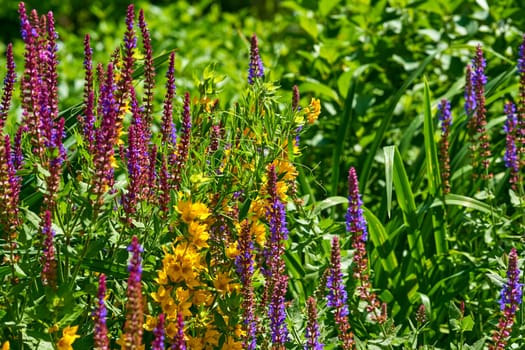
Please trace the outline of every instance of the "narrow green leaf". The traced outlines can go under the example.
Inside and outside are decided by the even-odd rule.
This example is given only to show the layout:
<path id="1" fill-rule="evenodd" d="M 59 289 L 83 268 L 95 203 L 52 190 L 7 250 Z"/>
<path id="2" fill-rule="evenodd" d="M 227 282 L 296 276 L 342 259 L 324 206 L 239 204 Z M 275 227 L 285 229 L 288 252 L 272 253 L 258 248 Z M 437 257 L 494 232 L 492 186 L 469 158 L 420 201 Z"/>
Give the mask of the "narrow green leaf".
<path id="1" fill-rule="evenodd" d="M 385 160 L 385 179 L 386 185 L 387 205 L 387 209 L 388 217 L 390 218 L 391 211 L 392 193 L 393 171 L 393 167 L 395 150 L 395 146 L 387 146 L 383 148 L 384 152 Z"/>
<path id="2" fill-rule="evenodd" d="M 434 124 L 431 111 L 431 102 L 430 91 L 428 82 L 425 77 L 424 82 L 424 138 L 426 161 L 427 174 L 429 189 L 431 197 L 436 197 L 440 188 L 441 183 L 439 165 L 433 124 Z"/>

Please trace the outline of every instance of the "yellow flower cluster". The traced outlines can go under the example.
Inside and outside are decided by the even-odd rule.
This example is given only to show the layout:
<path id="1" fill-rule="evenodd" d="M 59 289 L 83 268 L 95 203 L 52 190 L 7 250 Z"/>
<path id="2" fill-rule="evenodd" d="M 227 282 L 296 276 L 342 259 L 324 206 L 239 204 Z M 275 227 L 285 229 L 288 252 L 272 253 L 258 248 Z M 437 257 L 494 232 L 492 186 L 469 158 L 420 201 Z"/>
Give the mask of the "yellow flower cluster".
<path id="1" fill-rule="evenodd" d="M 306 118 L 309 124 L 313 124 L 318 118 L 320 114 L 321 110 L 320 100 L 318 99 L 312 98 L 312 99 L 308 107 L 304 108 L 304 112 L 306 116 Z"/>
<path id="2" fill-rule="evenodd" d="M 77 330 L 78 330 L 78 326 L 68 326 L 63 329 L 63 334 L 62 338 L 58 341 L 56 345 L 58 350 L 73 350 L 73 349 L 72 345 L 77 338 L 80 338 L 80 336 L 76 334 Z"/>

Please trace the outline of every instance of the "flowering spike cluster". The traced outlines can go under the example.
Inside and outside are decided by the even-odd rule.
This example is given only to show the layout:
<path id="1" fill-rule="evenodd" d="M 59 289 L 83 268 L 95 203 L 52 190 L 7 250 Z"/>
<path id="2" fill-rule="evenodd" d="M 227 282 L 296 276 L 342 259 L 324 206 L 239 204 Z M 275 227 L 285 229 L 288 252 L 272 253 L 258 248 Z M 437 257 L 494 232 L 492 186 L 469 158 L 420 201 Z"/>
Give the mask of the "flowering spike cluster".
<path id="1" fill-rule="evenodd" d="M 83 133 L 85 141 L 86 141 L 88 150 L 90 154 L 94 154 L 95 150 L 95 140 L 94 129 L 95 125 L 94 104 L 94 89 L 92 57 L 92 49 L 90 45 L 90 38 L 89 34 L 86 34 L 84 42 L 84 64 L 85 74 L 84 97 L 84 116 L 79 118 L 82 126 L 83 126 Z"/>
<path id="2" fill-rule="evenodd" d="M 236 256 L 235 260 L 236 272 L 238 273 L 242 287 L 241 292 L 243 300 L 242 304 L 243 314 L 243 328 L 244 332 L 243 343 L 243 348 L 249 350 L 255 350 L 256 346 L 256 333 L 257 323 L 255 313 L 255 298 L 254 287 L 252 281 L 254 273 L 254 243 L 250 224 L 248 220 L 244 220 L 241 224 L 241 230 L 238 239 L 238 247 L 239 255 Z"/>
<path id="3" fill-rule="evenodd" d="M 131 104 L 132 120 L 128 130 L 128 141 L 127 160 L 129 184 L 128 191 L 123 200 L 124 210 L 129 214 L 135 213 L 137 202 L 148 197 L 150 190 L 150 180 L 149 182 L 150 171 L 149 138 L 150 136 L 139 108 L 134 88 L 130 90 Z"/>
<path id="4" fill-rule="evenodd" d="M 520 157 L 520 167 L 524 167 L 525 163 L 525 97 L 525 33 L 522 42 L 519 48 L 519 55 L 517 67 L 519 76 L 519 98 L 517 110 L 518 110 L 517 133 L 516 142 L 518 150 L 517 150 Z"/>
<path id="5" fill-rule="evenodd" d="M 316 302 L 314 298 L 310 296 L 307 300 L 307 315 L 306 338 L 307 341 L 304 347 L 304 350 L 324 350 L 324 345 L 319 341 L 320 336 L 320 332 L 319 328 L 317 310 L 316 306 Z"/>
<path id="6" fill-rule="evenodd" d="M 299 111 L 300 107 L 299 104 L 300 98 L 300 94 L 299 89 L 297 85 L 294 85 L 292 88 L 292 111 L 296 112 Z"/>
<path id="7" fill-rule="evenodd" d="M 135 33 L 134 24 L 135 22 L 134 5 L 130 4 L 127 9 L 126 24 L 126 30 L 124 36 L 124 49 L 123 58 L 122 77 L 119 83 L 119 87 L 118 100 L 120 109 L 124 106 L 124 102 L 127 96 L 130 87 L 132 87 L 132 79 L 134 60 L 134 54 L 137 44 L 137 39 Z"/>
<path id="8" fill-rule="evenodd" d="M 105 80 L 101 85 L 98 104 L 98 114 L 101 120 L 100 125 L 95 132 L 96 148 L 95 146 L 94 163 L 95 173 L 93 187 L 93 192 L 97 197 L 101 201 L 101 196 L 113 186 L 114 182 L 114 146 L 117 142 L 118 138 L 118 128 L 117 121 L 119 110 L 118 105 L 115 98 L 116 86 L 114 79 L 113 65 L 110 63 L 107 68 L 107 72 L 103 73 L 103 69 L 99 69 L 99 76 L 104 76 Z"/>
<path id="9" fill-rule="evenodd" d="M 511 102 L 507 102 L 504 107 L 505 113 L 507 117 L 504 126 L 504 130 L 506 134 L 506 149 L 504 157 L 505 166 L 510 169 L 510 176 L 509 181 L 513 189 L 516 190 L 516 186 L 518 182 L 519 173 L 520 165 L 518 156 L 517 151 L 517 146 L 516 144 L 518 120 L 517 118 L 515 105 Z"/>
<path id="10" fill-rule="evenodd" d="M 132 241 L 128 249 L 131 253 L 131 257 L 128 266 L 129 276 L 127 289 L 126 320 L 124 328 L 123 340 L 123 349 L 139 349 L 142 345 L 143 323 L 144 325 L 141 278 L 142 274 L 142 261 L 141 254 L 143 250 L 142 246 L 139 244 L 137 236 L 133 236 Z"/>
<path id="11" fill-rule="evenodd" d="M 327 306 L 335 309 L 334 314 L 335 321 L 338 327 L 338 336 L 345 350 L 353 348 L 354 344 L 353 334 L 350 330 L 350 326 L 348 318 L 349 312 L 347 301 L 347 293 L 344 287 L 343 276 L 341 269 L 339 239 L 335 235 L 332 241 L 331 258 L 328 276 L 326 286 L 328 290 L 327 301 Z"/>
<path id="12" fill-rule="evenodd" d="M 9 43 L 6 50 L 7 69 L 7 73 L 4 82 L 3 86 L 4 86 L 2 97 L 0 104 L 0 130 L 2 130 L 6 120 L 11 101 L 14 85 L 16 81 L 16 77 L 15 66 L 12 49 L 12 45 L 13 44 Z"/>
<path id="13" fill-rule="evenodd" d="M 269 223 L 270 234 L 270 238 L 267 242 L 264 252 L 266 263 L 266 268 L 264 272 L 266 278 L 264 294 L 270 298 L 268 308 L 272 341 L 275 346 L 284 346 L 288 336 L 288 329 L 285 321 L 286 317 L 285 308 L 285 296 L 288 284 L 288 277 L 286 273 L 284 258 L 284 242 L 288 236 L 288 231 L 286 225 L 286 213 L 284 204 L 281 201 L 277 192 L 277 173 L 273 164 L 268 167 L 268 178 L 267 189 L 270 202 L 266 209 L 266 216 Z"/>
<path id="14" fill-rule="evenodd" d="M 355 250 L 353 258 L 353 276 L 358 282 L 357 290 L 360 298 L 367 303 L 366 310 L 371 315 L 371 319 L 381 324 L 386 321 L 385 305 L 382 307 L 375 293 L 372 292 L 372 287 L 369 280 L 368 261 L 366 248 L 366 244 L 368 236 L 367 229 L 367 224 L 363 214 L 362 203 L 357 176 L 355 169 L 351 166 L 348 177 L 349 194 L 348 198 L 349 206 L 345 217 L 347 232 L 352 235 L 352 246 Z"/>
<path id="15" fill-rule="evenodd" d="M 179 188 L 181 180 L 181 173 L 184 168 L 189 156 L 189 147 L 191 136 L 191 129 L 192 125 L 190 109 L 190 96 L 187 91 L 184 96 L 184 102 L 182 116 L 181 135 L 181 139 L 179 145 L 178 143 L 177 152 L 176 165 L 173 171 L 173 186 L 177 189 Z"/>
<path id="16" fill-rule="evenodd" d="M 41 259 L 42 267 L 43 265 L 41 276 L 42 284 L 46 286 L 50 286 L 52 288 L 56 288 L 57 270 L 57 261 L 56 261 L 54 244 L 53 242 L 55 233 L 52 228 L 51 219 L 51 212 L 47 209 L 44 214 L 41 232 L 43 236 L 43 253 Z"/>
<path id="17" fill-rule="evenodd" d="M 173 120 L 173 100 L 176 94 L 175 75 L 175 52 L 172 52 L 169 57 L 168 69 L 166 75 L 167 82 L 166 83 L 166 93 L 164 101 L 161 132 L 162 134 L 162 144 L 166 146 L 166 152 L 170 155 L 169 162 L 171 166 L 174 166 L 176 161 L 176 154 L 175 150 L 177 139 L 175 126 Z"/>
<path id="18" fill-rule="evenodd" d="M 164 314 L 160 314 L 158 320 L 157 324 L 153 332 L 154 336 L 154 339 L 152 343 L 151 348 L 153 350 L 164 350 L 165 348 L 165 330 L 164 328 L 165 318 Z"/>
<path id="19" fill-rule="evenodd" d="M 438 105 L 439 117 L 440 122 L 441 120 L 441 129 L 440 152 L 440 158 L 441 176 L 443 184 L 443 193 L 446 194 L 450 193 L 451 186 L 450 185 L 450 166 L 449 143 L 449 138 L 450 128 L 452 121 L 450 109 L 450 102 L 444 98 Z"/>
<path id="20" fill-rule="evenodd" d="M 154 94 L 155 80 L 155 68 L 153 62 L 153 53 L 151 43 L 151 36 L 146 22 L 144 16 L 144 12 L 141 8 L 139 12 L 139 19 L 138 24 L 141 31 L 144 51 L 144 74 L 145 78 L 144 83 L 144 97 L 143 95 L 144 110 L 143 114 L 146 125 L 150 125 L 153 111 L 153 106 L 152 106 Z"/>
<path id="21" fill-rule="evenodd" d="M 167 215 L 169 209 L 170 199 L 170 187 L 169 180 L 170 176 L 167 163 L 166 156 L 163 154 L 161 154 L 161 167 L 159 175 L 159 186 L 160 194 L 159 203 L 161 211 L 166 215 Z"/>
<path id="22" fill-rule="evenodd" d="M 186 350 L 186 345 L 184 333 L 184 322 L 182 313 L 178 313 L 177 320 L 177 330 L 178 330 L 174 338 L 174 341 L 171 349 L 174 350 Z"/>
<path id="23" fill-rule="evenodd" d="M 512 329 L 519 306 L 522 302 L 522 296 L 523 284 L 519 283 L 521 269 L 518 268 L 518 258 L 516 249 L 513 247 L 509 254 L 509 263 L 507 273 L 507 281 L 502 288 L 500 301 L 499 301 L 501 310 L 503 314 L 500 318 L 497 329 L 495 331 L 492 338 L 492 344 L 490 344 L 489 349 L 494 350 L 501 350 L 505 349 Z"/>
<path id="24" fill-rule="evenodd" d="M 250 57 L 249 69 L 248 74 L 248 81 L 250 85 L 254 84 L 256 79 L 264 77 L 264 67 L 261 58 L 259 54 L 258 41 L 257 37 L 254 33 L 251 38 Z"/>
<path id="25" fill-rule="evenodd" d="M 14 161 L 14 157 L 11 151 L 10 135 L 5 135 L 2 143 L 0 140 L 0 229 L 2 232 L 2 238 L 6 238 L 11 244 L 11 248 L 14 248 L 13 243 L 17 236 L 17 228 L 20 224 L 19 211 L 19 197 L 21 185 L 21 181 L 20 177 L 16 175 L 16 169 Z"/>
<path id="26" fill-rule="evenodd" d="M 477 45 L 476 54 L 472 61 L 472 72 L 471 77 L 472 85 L 475 101 L 475 108 L 474 113 L 469 120 L 468 126 L 471 137 L 471 153 L 473 169 L 473 175 L 482 174 L 482 179 L 488 179 L 493 176 L 489 172 L 490 160 L 489 158 L 491 154 L 489 147 L 489 137 L 486 128 L 487 122 L 486 118 L 485 95 L 485 86 L 487 79 L 484 72 L 486 65 L 481 46 Z"/>
<path id="27" fill-rule="evenodd" d="M 106 277 L 103 273 L 99 277 L 99 283 L 97 299 L 97 306 L 93 314 L 94 322 L 94 346 L 96 350 L 110 350 L 109 346 L 108 331 L 106 322 L 107 314 L 107 309 L 105 304 L 106 292 Z"/>

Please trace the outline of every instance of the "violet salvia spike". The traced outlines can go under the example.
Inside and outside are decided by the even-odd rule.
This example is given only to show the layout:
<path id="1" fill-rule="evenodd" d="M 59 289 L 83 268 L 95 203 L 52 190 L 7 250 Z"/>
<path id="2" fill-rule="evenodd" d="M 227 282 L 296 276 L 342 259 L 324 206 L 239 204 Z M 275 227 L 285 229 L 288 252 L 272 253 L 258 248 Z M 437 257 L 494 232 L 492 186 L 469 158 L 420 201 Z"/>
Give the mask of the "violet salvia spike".
<path id="1" fill-rule="evenodd" d="M 439 155 L 440 160 L 441 176 L 443 189 L 443 193 L 446 194 L 450 193 L 451 186 L 450 185 L 450 166 L 449 143 L 449 139 L 450 127 L 452 123 L 451 113 L 450 108 L 450 102 L 444 98 L 438 105 L 438 111 L 439 119 L 441 123 L 441 130 L 440 151 Z"/>
<path id="2" fill-rule="evenodd" d="M 517 107 L 518 116 L 517 127 L 517 137 L 516 141 L 517 145 L 517 152 L 519 157 L 520 163 L 520 167 L 523 167 L 525 164 L 525 33 L 523 36 L 522 42 L 519 48 L 519 54 L 517 68 L 519 76 L 519 99 Z"/>
<path id="3" fill-rule="evenodd" d="M 175 75 L 175 52 L 172 52 L 169 57 L 168 69 L 166 75 L 166 93 L 164 101 L 161 132 L 162 134 L 162 142 L 165 146 L 165 152 L 169 154 L 168 160 L 171 167 L 175 166 L 177 156 L 175 151 L 177 139 L 175 125 L 173 121 L 173 100 L 176 94 Z"/>
<path id="4" fill-rule="evenodd" d="M 264 77 L 264 67 L 261 58 L 259 54 L 258 41 L 257 37 L 254 33 L 251 38 L 250 44 L 250 59 L 248 75 L 248 81 L 250 85 L 254 84 L 256 79 Z"/>
<path id="5" fill-rule="evenodd" d="M 307 298 L 307 318 L 306 333 L 305 335 L 306 339 L 306 343 L 303 350 L 323 350 L 325 345 L 320 342 L 320 333 L 318 321 L 318 317 L 316 303 L 315 299 L 312 297 Z"/>
<path id="6" fill-rule="evenodd" d="M 94 154 L 95 140 L 95 131 L 94 131 L 96 119 L 94 113 L 94 79 L 93 74 L 92 49 L 90 45 L 90 38 L 89 34 L 86 34 L 84 42 L 84 67 L 85 71 L 84 94 L 84 116 L 79 118 L 84 132 L 84 138 L 86 141 L 88 150 L 90 154 Z"/>
<path id="7" fill-rule="evenodd" d="M 124 50 L 122 62 L 123 63 L 121 80 L 119 81 L 119 85 L 117 99 L 119 106 L 119 110 L 123 109 L 128 96 L 129 88 L 132 87 L 132 82 L 133 66 L 135 61 L 134 54 L 137 44 L 137 40 L 134 27 L 135 23 L 134 5 L 130 4 L 127 9 L 126 24 L 126 31 L 124 37 Z"/>
<path id="8" fill-rule="evenodd" d="M 54 289 L 56 288 L 57 284 L 57 265 L 56 256 L 54 245 L 54 240 L 55 232 L 52 228 L 51 216 L 51 212 L 48 210 L 46 210 L 42 219 L 42 226 L 41 231 L 43 238 L 43 250 L 41 259 L 42 267 L 41 279 L 44 286 L 49 286 Z"/>
<path id="9" fill-rule="evenodd" d="M 124 327 L 123 341 L 124 343 L 124 349 L 140 349 L 142 345 L 143 324 L 144 324 L 142 287 L 141 283 L 142 279 L 142 261 L 141 254 L 143 250 L 142 246 L 139 244 L 137 236 L 133 236 L 132 241 L 127 250 L 132 254 L 128 266 L 129 276 L 127 290 L 126 317 L 126 321 Z"/>
<path id="10" fill-rule="evenodd" d="M 170 183 L 169 185 L 170 177 L 167 162 L 165 154 L 161 154 L 161 167 L 159 175 L 159 185 L 160 195 L 159 204 L 164 216 L 166 216 L 168 212 L 169 208 L 170 198 Z"/>
<path id="11" fill-rule="evenodd" d="M 9 135 L 5 135 L 0 142 L 0 230 L 2 233 L 1 237 L 9 242 L 14 243 L 18 235 L 17 230 L 20 223 L 19 212 L 19 197 L 21 185 L 21 179 L 16 174 L 16 169 L 14 163 L 14 158 L 11 151 L 11 144 Z"/>
<path id="12" fill-rule="evenodd" d="M 145 123 L 148 127 L 147 131 L 149 132 L 149 127 L 151 123 L 153 108 L 153 104 L 155 81 L 155 69 L 153 61 L 153 52 L 152 50 L 150 33 L 144 17 L 144 12 L 141 8 L 139 12 L 139 19 L 138 23 L 141 31 L 144 51 L 144 94 L 143 98 L 144 108 L 143 112 Z"/>
<path id="13" fill-rule="evenodd" d="M 178 330 L 174 338 L 173 344 L 171 349 L 174 350 L 187 350 L 186 345 L 184 331 L 184 321 L 182 313 L 178 313 L 177 320 L 177 330 Z"/>
<path id="14" fill-rule="evenodd" d="M 96 350 L 110 350 L 109 343 L 108 332 L 106 320 L 107 318 L 107 311 L 105 299 L 106 297 L 106 277 L 103 273 L 99 277 L 99 282 L 97 298 L 97 305 L 93 314 L 94 324 L 94 346 Z"/>
<path id="15" fill-rule="evenodd" d="M 48 100 L 48 104 L 50 111 L 50 116 L 54 121 L 58 116 L 58 74 L 57 72 L 58 60 L 57 56 L 58 46 L 56 42 L 58 35 L 55 29 L 55 23 L 52 11 L 47 13 L 47 38 L 46 49 L 47 53 L 46 68 L 44 72 L 44 79 L 49 90 Z"/>
<path id="16" fill-rule="evenodd" d="M 507 274 L 507 280 L 501 291 L 501 296 L 499 301 L 501 310 L 503 314 L 500 318 L 497 328 L 494 332 L 489 347 L 490 350 L 505 350 L 516 318 L 516 314 L 522 302 L 522 298 L 523 284 L 519 282 L 521 272 L 518 266 L 518 257 L 516 249 L 513 247 L 509 254 L 509 260 Z"/>
<path id="17" fill-rule="evenodd" d="M 255 301 L 255 295 L 253 283 L 255 253 L 254 252 L 254 242 L 250 222 L 246 219 L 241 222 L 241 230 L 239 234 L 237 247 L 239 252 L 235 259 L 235 263 L 236 271 L 239 276 L 242 285 L 241 292 L 243 300 L 242 304 L 243 314 L 243 328 L 244 332 L 243 339 L 243 348 L 249 350 L 255 350 L 256 346 L 256 338 L 257 324 L 255 310 L 256 306 Z"/>
<path id="18" fill-rule="evenodd" d="M 300 96 L 299 89 L 297 85 L 294 85 L 292 89 L 293 92 L 292 97 L 292 111 L 296 112 L 297 111 L 299 110 L 300 106 L 299 107 Z"/>
<path id="19" fill-rule="evenodd" d="M 3 130 L 4 125 L 7 117 L 11 102 L 12 94 L 16 80 L 15 64 L 13 56 L 12 48 L 12 44 L 9 43 L 6 50 L 7 69 L 7 73 L 4 82 L 2 98 L 0 104 L 0 131 Z"/>
<path id="20" fill-rule="evenodd" d="M 190 106 L 190 96 L 187 91 L 184 96 L 184 100 L 182 116 L 181 135 L 180 141 L 177 146 L 177 154 L 176 165 L 173 171 L 173 185 L 176 190 L 180 187 L 181 177 L 182 170 L 184 169 L 189 156 L 189 148 L 191 137 L 191 130 L 192 124 Z"/>
<path id="21" fill-rule="evenodd" d="M 354 345 L 353 333 L 350 330 L 350 326 L 348 318 L 349 311 L 347 303 L 348 296 L 344 286 L 343 278 L 344 276 L 341 269 L 339 240 L 336 235 L 332 240 L 331 258 L 328 276 L 326 286 L 328 290 L 327 301 L 327 306 L 334 309 L 334 317 L 338 330 L 338 336 L 342 344 L 343 350 L 352 349 Z"/>
<path id="22" fill-rule="evenodd" d="M 263 253 L 265 257 L 267 264 L 264 274 L 266 278 L 264 293 L 269 300 L 268 309 L 268 316 L 270 320 L 270 327 L 273 346 L 283 347 L 288 337 L 288 331 L 286 323 L 285 299 L 288 283 L 288 279 L 284 259 L 284 242 L 288 237 L 285 206 L 280 199 L 277 190 L 277 176 L 274 164 L 268 167 L 268 175 L 267 190 L 269 197 L 269 204 L 266 209 L 266 216 L 269 223 L 270 237 Z"/>
<path id="23" fill-rule="evenodd" d="M 363 204 L 359 190 L 359 185 L 355 168 L 351 167 L 348 174 L 348 183 L 349 193 L 348 197 L 349 205 L 345 216 L 346 222 L 346 230 L 353 235 L 366 242 L 368 237 L 367 223 L 364 217 L 364 213 L 362 208 Z"/>
<path id="24" fill-rule="evenodd" d="M 151 350 L 164 350 L 165 348 L 165 331 L 164 327 L 165 323 L 165 318 L 164 314 L 160 314 L 158 320 L 157 324 L 154 330 L 153 329 L 154 339 L 151 346 Z"/>
<path id="25" fill-rule="evenodd" d="M 506 149 L 504 157 L 505 166 L 510 169 L 510 174 L 509 181 L 513 189 L 516 190 L 519 177 L 520 162 L 517 151 L 518 151 L 517 142 L 517 132 L 518 122 L 515 105 L 511 102 L 507 102 L 504 107 L 507 118 L 504 125 L 504 129 L 506 136 Z"/>

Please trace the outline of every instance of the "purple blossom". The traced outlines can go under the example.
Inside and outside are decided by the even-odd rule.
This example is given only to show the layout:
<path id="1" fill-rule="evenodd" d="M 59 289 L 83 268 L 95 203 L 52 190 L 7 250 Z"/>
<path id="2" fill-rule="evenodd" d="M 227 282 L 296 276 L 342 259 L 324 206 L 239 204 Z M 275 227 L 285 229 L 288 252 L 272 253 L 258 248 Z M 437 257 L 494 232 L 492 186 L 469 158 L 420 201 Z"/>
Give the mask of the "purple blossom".
<path id="1" fill-rule="evenodd" d="M 17 236 L 17 229 L 21 222 L 19 216 L 19 197 L 21 185 L 21 181 L 20 177 L 16 175 L 15 159 L 11 152 L 11 144 L 9 135 L 6 134 L 0 142 L 0 230 L 2 233 L 1 237 L 6 239 L 10 243 L 10 248 L 14 248 L 13 244 Z"/>
<path id="2" fill-rule="evenodd" d="M 504 130 L 506 134 L 506 149 L 504 157 L 505 166 L 510 169 L 511 174 L 509 179 L 511 186 L 515 189 L 518 181 L 519 171 L 519 160 L 518 158 L 516 141 L 517 127 L 518 122 L 517 118 L 515 105 L 511 102 L 507 102 L 504 107 L 507 118 L 504 125 Z"/>
<path id="3" fill-rule="evenodd" d="M 177 148 L 177 154 L 176 158 L 175 167 L 173 171 L 173 186 L 177 189 L 180 187 L 182 170 L 184 169 L 189 156 L 189 148 L 191 137 L 191 130 L 192 126 L 190 106 L 190 96 L 187 91 L 184 96 L 184 100 L 182 116 L 181 135 L 180 141 Z"/>
<path id="4" fill-rule="evenodd" d="M 94 126 L 95 128 L 94 102 L 93 79 L 92 52 L 92 49 L 90 45 L 90 36 L 87 34 L 84 41 L 84 64 L 85 74 L 84 97 L 84 117 L 79 119 L 83 127 L 85 141 L 86 140 L 88 151 L 92 154 L 94 153 L 95 141 Z"/>
<path id="5" fill-rule="evenodd" d="M 127 290 L 126 317 L 124 328 L 123 340 L 126 348 L 140 348 L 142 344 L 143 324 L 144 323 L 143 310 L 141 278 L 142 274 L 142 261 L 141 254 L 143 251 L 143 247 L 139 244 L 137 236 L 133 236 L 132 241 L 127 250 L 132 254 L 128 266 L 129 276 Z"/>
<path id="6" fill-rule="evenodd" d="M 443 184 L 443 192 L 446 194 L 450 192 L 450 167 L 449 144 L 449 137 L 450 127 L 452 122 L 450 108 L 450 104 L 448 100 L 444 99 L 438 104 L 438 115 L 441 122 L 440 158 L 440 162 L 441 176 Z"/>
<path id="7" fill-rule="evenodd" d="M 168 70 L 166 74 L 166 94 L 164 100 L 164 104 L 162 120 L 162 126 L 161 130 L 162 136 L 162 142 L 168 149 L 169 153 L 173 154 L 170 159 L 172 166 L 175 162 L 176 158 L 176 154 L 172 151 L 175 147 L 177 139 L 175 126 L 173 120 L 173 100 L 176 94 L 175 75 L 175 52 L 172 52 L 169 57 Z"/>
<path id="8" fill-rule="evenodd" d="M 9 43 L 6 50 L 7 69 L 7 73 L 4 82 L 4 88 L 2 98 L 0 104 L 0 130 L 2 130 L 6 119 L 11 102 L 12 94 L 16 80 L 15 64 L 12 49 L 12 45 L 13 44 Z"/>
<path id="9" fill-rule="evenodd" d="M 331 258 L 328 277 L 326 286 L 328 290 L 327 301 L 327 306 L 335 309 L 334 312 L 334 318 L 339 330 L 338 335 L 343 344 L 343 349 L 351 349 L 354 342 L 348 319 L 349 311 L 347 303 L 347 293 L 344 287 L 343 276 L 341 269 L 339 239 L 335 235 L 332 241 Z"/>
<path id="10" fill-rule="evenodd" d="M 153 329 L 154 339 L 151 346 L 151 350 L 164 350 L 165 348 L 165 330 L 164 328 L 165 318 L 164 314 L 160 314 L 158 320 L 157 324 L 154 330 Z"/>
<path id="11" fill-rule="evenodd" d="M 42 265 L 43 267 L 41 275 L 42 284 L 46 286 L 50 286 L 52 288 L 56 288 L 57 269 L 57 264 L 55 255 L 54 240 L 55 232 L 52 228 L 51 217 L 51 213 L 48 209 L 44 212 L 44 216 L 42 220 L 42 224 L 41 233 L 44 238 L 43 245 L 43 254 L 41 258 Z"/>
<path id="12" fill-rule="evenodd" d="M 522 294 L 523 284 L 519 283 L 521 270 L 518 267 L 518 258 L 516 249 L 513 247 L 509 254 L 509 263 L 507 273 L 507 281 L 504 285 L 501 292 L 501 296 L 499 301 L 501 310 L 503 313 L 499 320 L 498 327 L 494 332 L 492 339 L 492 343 L 489 347 L 490 349 L 499 350 L 505 349 L 515 321 L 516 313 L 522 301 Z"/>
<path id="13" fill-rule="evenodd" d="M 355 169 L 352 166 L 349 170 L 348 178 L 349 194 L 348 196 L 349 204 L 345 217 L 346 221 L 346 230 L 352 234 L 352 235 L 360 237 L 361 240 L 366 242 L 368 237 L 367 224 L 364 216 L 362 207 L 363 205 L 359 191 L 359 185 Z"/>
<path id="14" fill-rule="evenodd" d="M 106 322 L 107 314 L 107 309 L 105 304 L 106 292 L 106 277 L 103 273 L 99 277 L 99 283 L 97 299 L 98 299 L 96 308 L 93 315 L 95 325 L 94 328 L 94 343 L 95 349 L 100 350 L 109 350 L 109 346 L 108 331 Z"/>
<path id="15" fill-rule="evenodd" d="M 171 349 L 174 350 L 186 350 L 186 346 L 184 334 L 184 322 L 182 313 L 178 313 L 177 322 L 177 327 L 178 331 L 174 338 L 173 344 Z"/>
<path id="16" fill-rule="evenodd" d="M 252 282 L 254 271 L 254 257 L 255 259 L 253 237 L 251 231 L 251 227 L 248 220 L 244 220 L 241 224 L 241 232 L 239 233 L 238 246 L 239 255 L 235 259 L 236 272 L 238 273 L 242 286 L 241 292 L 243 299 L 242 310 L 243 308 L 243 321 L 245 333 L 243 337 L 243 345 L 246 350 L 255 350 L 256 346 L 256 331 L 257 325 L 255 311 L 255 298 L 254 287 Z"/>
<path id="17" fill-rule="evenodd" d="M 144 12 L 141 8 L 139 12 L 139 25 L 143 39 L 144 57 L 144 73 L 145 77 L 144 82 L 144 90 L 145 90 L 143 99 L 144 107 L 144 117 L 146 125 L 150 125 L 153 109 L 152 102 L 153 104 L 155 81 L 155 68 L 153 62 L 153 52 L 152 50 L 150 33 L 144 17 Z"/>
<path id="18" fill-rule="evenodd" d="M 320 336 L 320 332 L 319 328 L 317 311 L 315 298 L 309 297 L 307 300 L 307 315 L 306 338 L 307 341 L 304 347 L 304 350 L 323 350 L 324 346 L 319 340 Z"/>
<path id="19" fill-rule="evenodd" d="M 473 78 L 472 66 L 468 63 L 466 70 L 466 76 L 465 91 L 464 95 L 465 99 L 465 111 L 467 115 L 469 115 L 475 110 L 476 106 L 476 101 L 473 86 L 474 85 Z"/>
<path id="20" fill-rule="evenodd" d="M 254 85 L 255 79 L 264 77 L 264 68 L 259 52 L 257 36 L 254 33 L 251 38 L 250 57 L 249 69 L 248 74 L 248 81 L 250 85 Z"/>

